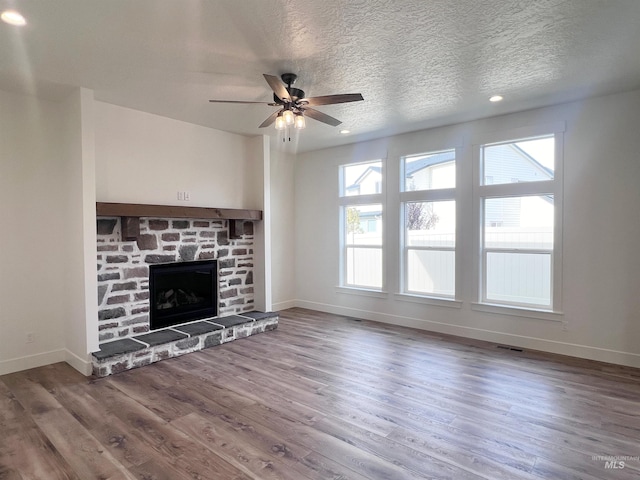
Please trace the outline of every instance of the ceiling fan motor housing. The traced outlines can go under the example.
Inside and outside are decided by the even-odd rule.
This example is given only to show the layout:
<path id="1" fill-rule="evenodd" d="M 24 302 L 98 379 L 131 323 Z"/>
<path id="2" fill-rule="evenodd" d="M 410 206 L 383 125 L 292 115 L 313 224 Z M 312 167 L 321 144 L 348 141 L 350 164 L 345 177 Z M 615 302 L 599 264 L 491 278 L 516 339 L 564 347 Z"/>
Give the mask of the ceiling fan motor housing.
<path id="1" fill-rule="evenodd" d="M 292 87 L 286 87 L 287 90 L 293 103 L 304 98 L 305 98 L 305 91 Z M 273 96 L 275 103 L 282 105 L 285 103 L 274 93 Z"/>
<path id="2" fill-rule="evenodd" d="M 283 73 L 280 78 L 287 85 L 286 89 L 289 93 L 291 99 L 291 103 L 295 103 L 299 100 L 305 98 L 305 91 L 291 87 L 295 82 L 297 78 L 297 75 L 293 73 Z M 287 102 L 283 102 L 274 92 L 274 101 L 281 105 L 283 105 Z"/>

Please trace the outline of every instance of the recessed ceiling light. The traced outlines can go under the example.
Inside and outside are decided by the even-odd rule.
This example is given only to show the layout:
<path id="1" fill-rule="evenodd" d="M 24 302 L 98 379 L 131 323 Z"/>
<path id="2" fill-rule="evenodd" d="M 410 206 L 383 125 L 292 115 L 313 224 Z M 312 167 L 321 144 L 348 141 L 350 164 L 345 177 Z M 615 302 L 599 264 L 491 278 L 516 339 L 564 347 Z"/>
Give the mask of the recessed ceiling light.
<path id="1" fill-rule="evenodd" d="M 503 96 L 499 95 L 495 95 L 489 98 L 490 103 L 491 102 L 498 102 L 503 100 Z"/>
<path id="2" fill-rule="evenodd" d="M 7 10 L 1 13 L 0 17 L 5 23 L 16 26 L 22 26 L 26 25 L 26 19 L 19 12 L 12 10 Z"/>
<path id="3" fill-rule="evenodd" d="M 345 134 L 349 134 L 350 132 L 350 130 L 344 129 L 342 131 L 341 129 L 339 133 L 345 135 Z"/>

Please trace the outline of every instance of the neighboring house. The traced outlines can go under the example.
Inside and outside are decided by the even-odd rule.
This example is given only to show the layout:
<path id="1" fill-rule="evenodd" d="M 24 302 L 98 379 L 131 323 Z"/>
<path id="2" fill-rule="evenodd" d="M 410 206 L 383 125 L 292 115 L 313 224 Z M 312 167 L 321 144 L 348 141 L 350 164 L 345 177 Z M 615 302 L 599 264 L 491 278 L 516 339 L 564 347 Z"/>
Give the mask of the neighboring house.
<path id="1" fill-rule="evenodd" d="M 404 176 L 406 180 L 407 190 L 420 190 L 455 187 L 455 154 L 452 150 L 442 153 L 420 157 L 414 157 L 406 160 Z"/>
<path id="2" fill-rule="evenodd" d="M 382 189 L 382 182 L 381 167 L 373 166 L 369 166 L 363 172 L 350 186 L 346 187 L 345 191 L 347 196 L 364 195 L 381 193 Z M 376 206 L 363 206 L 359 208 L 360 233 L 381 233 L 381 210 Z"/>
<path id="3" fill-rule="evenodd" d="M 499 184 L 547 180 L 553 178 L 553 171 L 543 165 L 515 144 L 493 145 L 485 158 L 484 171 L 484 184 Z M 454 187 L 455 183 L 455 154 L 452 150 L 442 153 L 413 158 L 407 161 L 404 173 L 408 190 L 419 190 Z M 546 205 L 542 205 L 537 198 L 527 202 L 521 202 L 519 198 L 501 200 L 487 203 L 485 215 L 487 227 L 521 227 L 521 219 L 527 215 L 521 215 L 523 209 L 542 208 L 552 207 L 552 198 L 545 199 Z M 382 182 L 381 167 L 369 166 L 354 182 L 345 189 L 347 196 L 374 194 L 382 192 Z M 381 231 L 381 211 L 377 209 L 360 212 L 361 231 L 365 233 Z"/>
<path id="4" fill-rule="evenodd" d="M 514 183 L 549 180 L 553 178 L 553 171 L 540 163 L 516 144 L 495 145 L 485 149 L 484 174 L 484 185 Z M 522 220 L 531 216 L 522 214 L 524 210 L 553 208 L 553 199 L 544 197 L 545 199 L 534 198 L 521 201 L 521 198 L 504 199 L 488 202 L 485 206 L 485 213 L 486 227 L 523 227 Z"/>
<path id="5" fill-rule="evenodd" d="M 353 182 L 355 183 L 345 188 L 346 196 L 363 195 L 381 193 L 382 189 L 381 172 L 381 167 L 374 166 L 370 166 Z"/>

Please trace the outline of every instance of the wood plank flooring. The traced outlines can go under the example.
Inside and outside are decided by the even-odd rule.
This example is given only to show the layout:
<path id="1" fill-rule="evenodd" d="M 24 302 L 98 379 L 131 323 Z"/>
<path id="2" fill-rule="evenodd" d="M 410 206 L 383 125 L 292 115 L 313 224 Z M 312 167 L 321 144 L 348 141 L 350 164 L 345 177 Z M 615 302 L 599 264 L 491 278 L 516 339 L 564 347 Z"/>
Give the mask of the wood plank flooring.
<path id="1" fill-rule="evenodd" d="M 640 457 L 640 370 L 534 352 L 518 352 L 496 348 L 494 344 L 434 334 L 301 309 L 282 311 L 278 330 L 101 379 L 83 377 L 66 364 L 56 364 L 0 377 L 0 480 L 35 479 L 137 479 L 152 480 L 213 479 L 217 480 L 274 479 L 298 480 L 357 479 L 454 479 L 458 480 L 639 479 L 640 460 L 630 457 L 611 464 L 593 456 Z"/>

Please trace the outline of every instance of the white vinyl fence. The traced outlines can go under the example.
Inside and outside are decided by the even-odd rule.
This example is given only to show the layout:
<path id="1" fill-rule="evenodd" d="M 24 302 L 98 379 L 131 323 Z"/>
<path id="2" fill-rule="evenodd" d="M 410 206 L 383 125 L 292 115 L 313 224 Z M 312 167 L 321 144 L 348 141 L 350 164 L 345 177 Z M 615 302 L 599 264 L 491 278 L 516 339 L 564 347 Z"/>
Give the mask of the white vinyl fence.
<path id="1" fill-rule="evenodd" d="M 553 235 L 551 229 L 518 227 L 513 229 L 497 227 L 486 229 L 485 235 L 486 243 L 482 261 L 486 280 L 483 300 L 537 306 L 547 306 L 551 304 L 551 275 Z M 426 231 L 408 231 L 406 242 L 405 290 L 410 293 L 453 297 L 455 293 L 455 234 L 451 232 L 424 230 Z M 346 246 L 346 275 L 348 284 L 377 288 L 382 287 L 382 247 L 372 240 L 372 234 L 354 234 L 352 246 Z M 466 276 L 471 272 L 463 272 Z"/>

